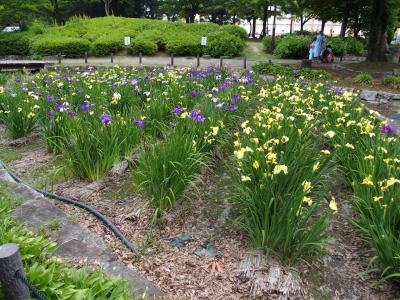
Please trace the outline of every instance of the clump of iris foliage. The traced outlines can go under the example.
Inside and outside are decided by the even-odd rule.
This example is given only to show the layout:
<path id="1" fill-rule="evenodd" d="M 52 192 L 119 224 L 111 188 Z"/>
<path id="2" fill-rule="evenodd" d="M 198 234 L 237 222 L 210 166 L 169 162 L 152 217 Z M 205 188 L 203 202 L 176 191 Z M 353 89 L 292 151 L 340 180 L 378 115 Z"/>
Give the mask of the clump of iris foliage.
<path id="1" fill-rule="evenodd" d="M 65 265 L 59 260 L 51 257 L 57 246 L 54 242 L 47 240 L 44 236 L 30 232 L 26 230 L 15 222 L 11 215 L 11 210 L 19 203 L 16 199 L 6 192 L 6 185 L 0 184 L 0 244 L 15 243 L 19 245 L 23 264 L 27 277 L 32 283 L 43 295 L 49 299 L 137 299 L 130 290 L 125 281 L 108 277 L 99 271 L 92 271 L 86 268 L 72 268 Z M 0 300 L 3 296 L 3 292 L 0 285 Z"/>
<path id="2" fill-rule="evenodd" d="M 325 224 L 325 214 L 320 213 L 317 219 L 311 212 L 318 206 L 328 206 L 335 212 L 340 206 L 335 199 L 329 199 L 324 203 L 321 193 L 328 187 L 326 174 L 329 173 L 330 164 L 339 165 L 354 193 L 353 204 L 359 214 L 355 221 L 361 233 L 371 244 L 374 257 L 371 261 L 370 270 L 382 272 L 382 279 L 399 277 L 400 268 L 399 261 L 400 247 L 398 230 L 400 225 L 398 167 L 400 162 L 399 153 L 399 141 L 396 135 L 396 128 L 379 120 L 376 113 L 366 114 L 357 96 L 326 84 L 303 85 L 299 82 L 281 78 L 274 82 L 267 88 L 261 90 L 260 97 L 267 103 L 251 119 L 243 123 L 235 141 L 235 168 L 232 176 L 236 189 L 233 199 L 238 208 L 238 221 L 248 233 L 255 246 L 265 249 L 272 249 L 286 262 L 291 263 L 320 245 L 324 236 L 320 235 Z"/>

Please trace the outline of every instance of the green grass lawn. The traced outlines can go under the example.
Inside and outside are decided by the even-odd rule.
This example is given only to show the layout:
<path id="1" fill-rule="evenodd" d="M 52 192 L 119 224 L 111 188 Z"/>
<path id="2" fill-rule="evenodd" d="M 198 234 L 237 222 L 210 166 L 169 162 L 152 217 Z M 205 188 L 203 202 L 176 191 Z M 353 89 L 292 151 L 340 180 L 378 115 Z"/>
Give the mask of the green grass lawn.
<path id="1" fill-rule="evenodd" d="M 248 60 L 259 60 L 273 59 L 277 58 L 273 55 L 265 52 L 262 45 L 261 41 L 252 41 L 248 40 L 246 43 L 246 46 L 243 52 L 243 56 L 247 57 Z"/>

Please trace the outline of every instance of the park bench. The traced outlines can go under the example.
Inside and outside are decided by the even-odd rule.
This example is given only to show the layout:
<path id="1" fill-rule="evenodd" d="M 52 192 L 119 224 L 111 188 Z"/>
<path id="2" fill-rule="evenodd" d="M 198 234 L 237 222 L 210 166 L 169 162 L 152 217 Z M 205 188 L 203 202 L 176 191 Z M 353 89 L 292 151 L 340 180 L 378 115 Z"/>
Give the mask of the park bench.
<path id="1" fill-rule="evenodd" d="M 0 71 L 10 71 L 23 70 L 28 71 L 32 73 L 35 73 L 46 67 L 46 66 L 54 64 L 53 62 L 45 61 L 23 60 L 9 60 L 5 61 L 0 61 Z"/>

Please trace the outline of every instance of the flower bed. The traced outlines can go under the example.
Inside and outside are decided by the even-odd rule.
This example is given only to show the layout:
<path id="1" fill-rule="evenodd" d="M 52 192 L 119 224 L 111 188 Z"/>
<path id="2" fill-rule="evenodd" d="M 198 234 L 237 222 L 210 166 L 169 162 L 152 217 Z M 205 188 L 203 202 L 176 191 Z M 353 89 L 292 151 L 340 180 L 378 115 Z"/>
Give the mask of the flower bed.
<path id="1" fill-rule="evenodd" d="M 132 185 L 147 195 L 153 206 L 156 220 L 175 207 L 178 201 L 186 199 L 188 189 L 195 189 L 204 169 L 213 163 L 212 154 L 219 144 L 232 144 L 224 151 L 230 154 L 230 200 L 234 204 L 236 220 L 256 248 L 275 253 L 285 265 L 293 265 L 306 258 L 317 253 L 328 237 L 326 228 L 330 221 L 341 208 L 341 203 L 331 185 L 335 177 L 344 177 L 354 193 L 353 205 L 359 215 L 355 220 L 361 235 L 369 241 L 375 257 L 371 263 L 386 278 L 396 277 L 400 269 L 397 260 L 400 249 L 397 232 L 399 222 L 398 183 L 399 143 L 394 134 L 395 129 L 364 113 L 357 96 L 333 87 L 329 83 L 305 84 L 301 74 L 294 74 L 297 78 L 279 77 L 274 81 L 262 86 L 252 72 L 234 73 L 209 67 L 205 69 L 127 68 L 116 67 L 109 69 L 63 69 L 39 74 L 25 84 L 17 81 L 0 91 L 0 120 L 13 137 L 23 136 L 36 129 L 42 132 L 49 151 L 60 154 L 65 158 L 67 166 L 75 176 L 93 181 L 105 177 L 115 163 L 126 158 L 130 161 Z"/>

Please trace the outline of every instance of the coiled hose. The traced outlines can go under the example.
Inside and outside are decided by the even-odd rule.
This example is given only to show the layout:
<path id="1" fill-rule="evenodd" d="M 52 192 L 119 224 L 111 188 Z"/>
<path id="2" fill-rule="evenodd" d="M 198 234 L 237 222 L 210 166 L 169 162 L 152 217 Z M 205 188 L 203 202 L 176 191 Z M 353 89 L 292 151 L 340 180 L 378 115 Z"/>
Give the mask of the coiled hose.
<path id="1" fill-rule="evenodd" d="M 2 166 L 13 179 L 17 182 L 25 185 L 39 193 L 49 198 L 53 199 L 58 200 L 67 204 L 73 205 L 83 209 L 87 211 L 93 215 L 107 226 L 123 243 L 127 248 L 136 254 L 139 254 L 138 247 L 131 242 L 121 231 L 118 227 L 111 222 L 108 218 L 95 209 L 81 202 L 67 198 L 48 192 L 44 190 L 33 187 L 24 181 L 16 175 L 0 160 L 0 167 Z"/>

